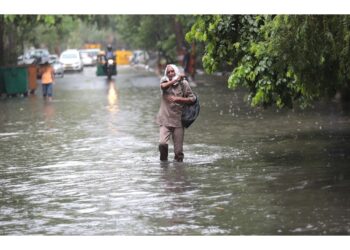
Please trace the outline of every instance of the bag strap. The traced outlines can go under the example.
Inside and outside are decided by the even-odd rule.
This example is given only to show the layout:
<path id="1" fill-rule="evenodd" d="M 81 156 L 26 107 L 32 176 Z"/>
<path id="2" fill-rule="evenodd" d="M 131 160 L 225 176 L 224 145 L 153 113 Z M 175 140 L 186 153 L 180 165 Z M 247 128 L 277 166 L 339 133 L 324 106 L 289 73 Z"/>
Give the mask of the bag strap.
<path id="1" fill-rule="evenodd" d="M 183 97 L 185 97 L 185 93 L 184 88 L 183 80 L 181 80 L 180 83 L 183 95 Z"/>
<path id="2" fill-rule="evenodd" d="M 189 85 L 188 79 L 185 75 L 184 79 L 183 79 L 178 83 L 180 83 L 183 95 L 184 98 L 185 96 L 184 85 L 183 80 L 185 79 L 188 83 Z"/>
<path id="3" fill-rule="evenodd" d="M 183 80 L 181 80 L 180 83 L 182 89 L 183 97 L 185 97 L 185 93 L 184 88 Z M 198 98 L 196 93 L 191 89 L 192 92 L 195 98 L 196 98 L 193 104 L 195 104 L 196 103 Z M 186 79 L 187 81 L 187 78 Z"/>

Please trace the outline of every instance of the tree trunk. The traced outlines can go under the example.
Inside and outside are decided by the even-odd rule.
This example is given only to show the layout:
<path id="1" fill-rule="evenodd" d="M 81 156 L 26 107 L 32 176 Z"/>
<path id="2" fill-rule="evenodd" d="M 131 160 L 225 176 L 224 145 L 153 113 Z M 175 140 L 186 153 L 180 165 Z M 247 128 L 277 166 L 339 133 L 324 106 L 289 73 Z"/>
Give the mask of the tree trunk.
<path id="1" fill-rule="evenodd" d="M 176 45 L 178 64 L 181 65 L 182 65 L 183 55 L 184 57 L 184 51 L 182 47 L 183 47 L 184 43 L 184 37 L 182 24 L 178 21 L 177 20 L 175 16 L 174 18 L 174 29 L 176 37 Z"/>
<path id="2" fill-rule="evenodd" d="M 7 34 L 8 32 L 7 36 L 8 40 L 5 48 L 7 53 L 6 54 L 5 61 L 6 59 L 6 64 L 16 64 L 17 60 L 17 35 L 16 28 L 14 24 L 10 24 L 10 27 L 8 27 Z M 11 30 L 11 32 L 8 31 Z"/>
<path id="3" fill-rule="evenodd" d="M 191 44 L 191 48 L 190 65 L 190 72 L 191 76 L 193 79 L 193 80 L 195 79 L 196 67 L 196 46 L 194 42 Z"/>
<path id="4" fill-rule="evenodd" d="M 183 49 L 182 48 L 184 41 L 184 37 L 182 24 L 178 21 L 177 20 L 175 16 L 174 18 L 174 27 L 176 38 L 176 47 L 178 52 L 179 52 Z"/>

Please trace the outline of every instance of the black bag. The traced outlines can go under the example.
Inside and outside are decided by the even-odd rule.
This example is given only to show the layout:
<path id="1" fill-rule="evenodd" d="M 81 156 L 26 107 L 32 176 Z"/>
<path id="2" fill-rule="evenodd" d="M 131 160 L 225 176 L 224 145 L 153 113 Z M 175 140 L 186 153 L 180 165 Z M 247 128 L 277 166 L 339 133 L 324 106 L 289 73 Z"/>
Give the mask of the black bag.
<path id="1" fill-rule="evenodd" d="M 182 125 L 186 128 L 190 127 L 191 124 L 195 121 L 198 116 L 200 111 L 200 107 L 198 95 L 193 92 L 196 98 L 196 100 L 194 103 L 190 104 L 185 104 L 183 109 L 182 116 Z"/>

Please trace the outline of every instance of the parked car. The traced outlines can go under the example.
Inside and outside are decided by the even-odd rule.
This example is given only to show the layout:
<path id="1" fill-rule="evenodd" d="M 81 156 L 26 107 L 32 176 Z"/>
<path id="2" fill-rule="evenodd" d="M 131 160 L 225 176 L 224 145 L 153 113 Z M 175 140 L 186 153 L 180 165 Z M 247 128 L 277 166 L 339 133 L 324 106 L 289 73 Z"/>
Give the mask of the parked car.
<path id="1" fill-rule="evenodd" d="M 97 64 L 97 60 L 98 54 L 99 54 L 101 50 L 99 49 L 86 49 L 86 52 L 87 50 L 93 59 L 93 62 L 95 66 Z"/>
<path id="2" fill-rule="evenodd" d="M 17 59 L 17 64 L 19 65 L 23 65 L 24 63 L 24 55 L 20 55 L 22 56 L 18 56 Z"/>
<path id="3" fill-rule="evenodd" d="M 49 62 L 52 66 L 54 70 L 54 73 L 56 77 L 64 77 L 64 65 L 59 61 L 59 57 L 56 55 L 50 55 L 49 58 Z"/>
<path id="4" fill-rule="evenodd" d="M 49 55 L 49 53 L 47 49 L 33 49 L 29 50 L 22 55 L 17 58 L 17 63 L 20 64 L 28 65 L 31 64 L 39 64 L 42 60 L 43 62 L 43 58 L 47 58 Z"/>
<path id="5" fill-rule="evenodd" d="M 59 61 L 63 64 L 64 68 L 64 71 L 80 71 L 80 73 L 83 69 L 83 63 L 81 59 L 79 51 L 75 49 L 68 49 L 70 50 L 65 50 L 61 55 Z"/>
<path id="6" fill-rule="evenodd" d="M 91 55 L 88 51 L 84 50 L 79 50 L 82 61 L 84 66 L 90 66 L 94 65 L 92 54 Z"/>
<path id="7" fill-rule="evenodd" d="M 43 60 L 44 60 L 48 58 L 50 54 L 48 50 L 46 49 L 36 49 L 30 52 L 31 56 L 37 59 L 39 63 Z"/>

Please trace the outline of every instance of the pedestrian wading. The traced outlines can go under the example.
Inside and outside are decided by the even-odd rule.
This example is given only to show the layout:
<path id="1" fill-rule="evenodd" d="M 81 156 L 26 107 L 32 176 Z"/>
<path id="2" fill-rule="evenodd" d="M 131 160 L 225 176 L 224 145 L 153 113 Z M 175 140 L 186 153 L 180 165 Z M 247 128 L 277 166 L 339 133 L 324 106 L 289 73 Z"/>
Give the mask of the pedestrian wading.
<path id="1" fill-rule="evenodd" d="M 160 159 L 162 161 L 168 161 L 168 145 L 171 135 L 174 145 L 174 160 L 178 162 L 182 162 L 184 158 L 183 148 L 184 134 L 184 126 L 182 122 L 182 114 L 184 109 L 184 105 L 188 104 L 192 104 L 196 102 L 196 97 L 192 91 L 187 80 L 186 80 L 184 75 L 180 74 L 176 65 L 170 64 L 165 67 L 164 75 L 161 79 L 160 83 L 161 93 L 161 99 L 160 108 L 156 120 L 157 123 L 160 127 L 159 145 Z"/>

